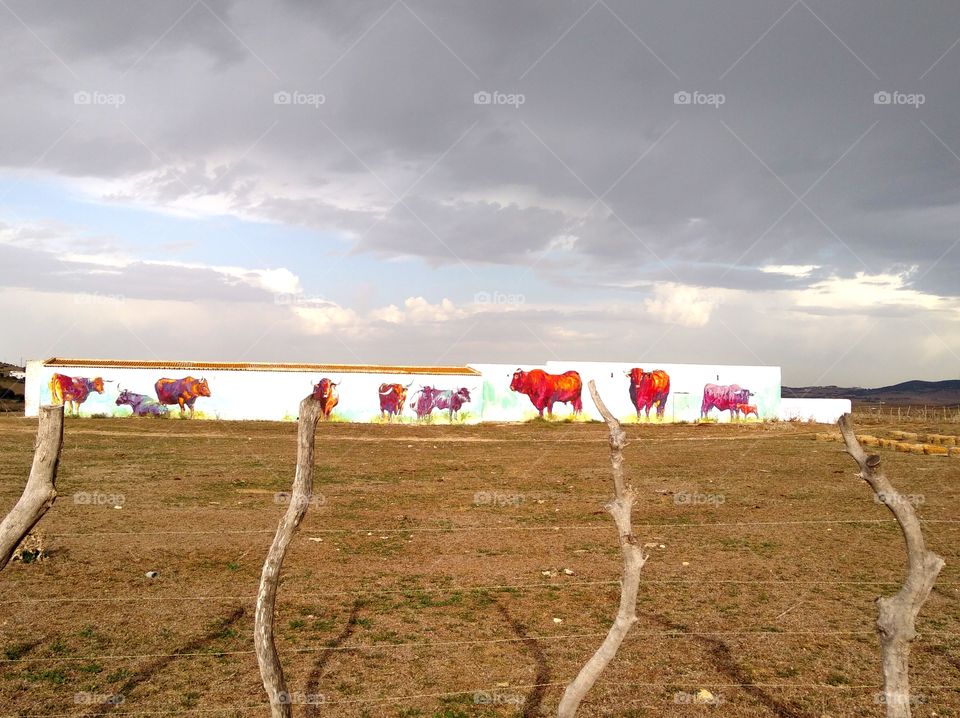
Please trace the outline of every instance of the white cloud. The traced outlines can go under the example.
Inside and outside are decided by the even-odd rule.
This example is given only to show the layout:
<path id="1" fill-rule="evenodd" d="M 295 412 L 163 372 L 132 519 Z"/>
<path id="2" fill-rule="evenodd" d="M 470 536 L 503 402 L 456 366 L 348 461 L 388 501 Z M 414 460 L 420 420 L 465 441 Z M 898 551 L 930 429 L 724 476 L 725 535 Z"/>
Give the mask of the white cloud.
<path id="1" fill-rule="evenodd" d="M 808 276 L 814 270 L 820 268 L 820 265 L 767 265 L 759 268 L 763 273 L 769 273 L 780 274 L 788 276 L 800 278 Z"/>
<path id="2" fill-rule="evenodd" d="M 709 294 L 701 288 L 673 283 L 663 283 L 655 286 L 653 290 L 654 297 L 644 300 L 644 306 L 648 314 L 660 321 L 688 327 L 703 327 L 708 323 L 718 301 L 714 294 Z"/>
<path id="3" fill-rule="evenodd" d="M 815 283 L 803 290 L 792 293 L 799 308 L 858 309 L 888 307 L 902 307 L 923 310 L 947 310 L 960 311 L 960 302 L 955 299 L 926 293 L 910 288 L 908 279 L 915 273 L 914 269 L 897 274 L 868 274 L 860 271 L 852 278 L 833 277 Z"/>
<path id="4" fill-rule="evenodd" d="M 420 323 L 443 322 L 462 318 L 469 314 L 466 310 L 459 308 L 449 299 L 444 298 L 437 304 L 432 304 L 423 297 L 407 297 L 402 309 L 392 304 L 386 307 L 374 310 L 370 314 L 371 318 L 395 324 L 404 323 Z"/>

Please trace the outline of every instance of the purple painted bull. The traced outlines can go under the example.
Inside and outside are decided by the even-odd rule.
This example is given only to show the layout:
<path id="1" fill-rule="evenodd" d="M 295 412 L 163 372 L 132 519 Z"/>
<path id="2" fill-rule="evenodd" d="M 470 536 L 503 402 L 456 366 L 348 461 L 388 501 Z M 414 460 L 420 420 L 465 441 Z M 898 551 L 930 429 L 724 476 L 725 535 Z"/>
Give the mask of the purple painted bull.
<path id="1" fill-rule="evenodd" d="M 407 397 L 407 392 L 412 383 L 404 386 L 398 383 L 384 383 L 379 386 L 379 402 L 381 415 L 391 420 L 394 416 L 402 414 Z"/>
<path id="2" fill-rule="evenodd" d="M 168 413 L 168 408 L 157 401 L 146 395 L 136 393 L 126 390 L 121 390 L 116 402 L 116 406 L 126 405 L 130 406 L 134 416 L 166 416 Z"/>
<path id="3" fill-rule="evenodd" d="M 739 417 L 739 404 L 749 404 L 749 398 L 753 394 L 747 389 L 741 388 L 738 384 L 728 385 L 720 385 L 709 383 L 704 386 L 703 398 L 701 408 L 701 418 L 706 417 L 711 408 L 716 408 L 721 412 L 727 410 L 731 411 L 731 417 Z"/>
<path id="4" fill-rule="evenodd" d="M 192 419 L 194 412 L 194 404 L 199 397 L 210 397 L 211 395 L 207 381 L 203 379 L 197 380 L 189 376 L 182 379 L 174 379 L 162 378 L 156 382 L 155 388 L 158 399 L 161 404 L 168 405 L 179 404 L 181 416 L 184 416 L 184 406 L 188 407 Z"/>
<path id="5" fill-rule="evenodd" d="M 464 404 L 471 401 L 468 389 L 464 387 L 454 390 L 441 390 L 431 387 L 424 387 L 418 391 L 419 396 L 413 406 L 418 418 L 422 419 L 430 415 L 434 409 L 447 410 L 449 414 L 449 418 L 453 420 Z"/>

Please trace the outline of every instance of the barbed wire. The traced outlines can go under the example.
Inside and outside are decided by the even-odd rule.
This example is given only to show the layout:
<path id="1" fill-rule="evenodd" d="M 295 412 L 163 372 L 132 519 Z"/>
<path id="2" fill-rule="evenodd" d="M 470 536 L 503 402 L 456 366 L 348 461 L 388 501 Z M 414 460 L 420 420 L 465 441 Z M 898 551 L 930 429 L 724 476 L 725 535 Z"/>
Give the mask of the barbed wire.
<path id="1" fill-rule="evenodd" d="M 364 533 L 370 535 L 388 533 L 443 533 L 481 531 L 516 531 L 611 530 L 609 523 L 549 525 L 514 525 L 500 526 L 482 525 L 443 527 L 375 528 L 303 528 L 304 533 Z M 897 526 L 896 519 L 811 519 L 807 520 L 738 522 L 716 522 L 634 523 L 634 529 L 651 528 L 768 527 L 815 525 L 880 525 Z M 87 537 L 171 535 L 227 535 L 272 534 L 276 532 L 276 527 L 258 529 L 162 531 L 68 532 L 47 534 L 49 538 L 82 538 Z M 920 519 L 921 523 L 957 525 L 960 521 L 955 519 Z"/>
<path id="2" fill-rule="evenodd" d="M 386 588 L 359 587 L 349 590 L 300 593 L 286 593 L 278 598 L 282 601 L 340 596 L 409 594 L 414 593 L 456 593 L 548 589 L 552 590 L 604 585 L 613 586 L 621 585 L 619 580 L 604 580 L 497 584 Z M 27 597 L 4 599 L 5 604 L 96 603 L 117 603 L 139 601 L 251 601 L 257 599 L 257 594 L 237 595 L 153 596 L 145 594 L 123 596 L 73 597 Z M 811 579 L 770 579 L 752 580 L 706 579 L 656 579 L 642 580 L 640 585 L 731 585 L 840 586 L 899 586 L 901 582 L 883 579 L 854 581 Z M 937 582 L 936 588 L 960 586 L 958 582 Z"/>
<path id="3" fill-rule="evenodd" d="M 444 647 L 509 643 L 536 641 L 554 641 L 604 637 L 608 632 L 591 632 L 593 633 L 541 635 L 524 637 L 418 642 L 361 644 L 281 649 L 280 654 L 308 654 L 324 652 L 343 652 L 409 649 L 428 649 Z M 230 655 L 255 655 L 255 649 L 237 650 L 214 650 L 183 653 L 113 654 L 103 654 L 79 656 L 52 656 L 32 658 L 0 658 L 0 664 L 83 662 L 106 660 L 121 660 L 126 661 L 159 658 L 215 658 Z M 728 636 L 834 636 L 876 636 L 876 629 L 867 629 L 848 631 L 827 631 L 811 629 L 800 631 L 761 630 L 733 631 L 632 631 L 627 638 L 694 638 Z M 921 635 L 948 638 L 960 638 L 960 633 L 937 631 L 926 631 Z"/>

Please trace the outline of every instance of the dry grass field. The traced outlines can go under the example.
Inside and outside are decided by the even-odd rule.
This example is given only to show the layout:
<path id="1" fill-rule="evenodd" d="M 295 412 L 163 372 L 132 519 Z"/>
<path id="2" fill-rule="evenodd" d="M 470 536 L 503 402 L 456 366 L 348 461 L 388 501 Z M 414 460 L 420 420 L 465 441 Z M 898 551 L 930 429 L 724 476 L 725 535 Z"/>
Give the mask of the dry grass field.
<path id="1" fill-rule="evenodd" d="M 402 426 L 330 424 L 319 427 L 315 490 L 318 495 L 288 553 L 278 604 L 278 641 L 297 715 L 428 717 L 551 715 L 563 686 L 597 647 L 616 610 L 620 562 L 612 521 L 601 506 L 612 493 L 605 426 L 538 422 L 521 426 Z M 651 547 L 641 588 L 640 619 L 610 669 L 580 709 L 583 716 L 881 716 L 880 681 L 874 598 L 897 589 L 903 570 L 903 541 L 885 508 L 877 504 L 838 443 L 813 441 L 818 426 L 783 424 L 628 426 L 627 474 L 644 496 L 635 509 L 636 535 Z M 5 715 L 262 716 L 269 713 L 252 649 L 252 611 L 263 558 L 284 507 L 275 494 L 290 488 L 295 460 L 295 424 L 67 419 L 57 502 L 40 524 L 50 557 L 38 563 L 11 563 L 0 575 L 0 713 Z M 911 663 L 917 716 L 960 716 L 960 459 L 879 450 L 892 483 L 919 502 L 928 544 L 948 561 L 922 614 Z M 0 507 L 5 513 L 20 494 L 31 460 L 36 422 L 3 416 L 0 420 Z M 714 706 L 691 702 L 699 688 L 713 693 Z M 922 427 L 929 432 L 960 433 L 955 425 Z M 874 436 L 897 427 L 868 426 Z"/>

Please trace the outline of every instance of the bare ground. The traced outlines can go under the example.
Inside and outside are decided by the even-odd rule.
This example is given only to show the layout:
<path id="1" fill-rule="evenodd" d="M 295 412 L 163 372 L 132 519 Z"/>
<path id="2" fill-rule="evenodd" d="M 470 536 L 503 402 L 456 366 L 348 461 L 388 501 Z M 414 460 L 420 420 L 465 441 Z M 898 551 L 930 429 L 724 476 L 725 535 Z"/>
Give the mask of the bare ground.
<path id="1" fill-rule="evenodd" d="M 553 714 L 563 685 L 598 645 L 617 608 L 619 557 L 612 521 L 601 506 L 612 493 L 605 426 L 537 422 L 521 426 L 403 426 L 328 424 L 318 429 L 317 498 L 289 552 L 279 599 L 279 645 L 293 699 L 322 698 L 322 705 L 295 705 L 295 716 L 533 716 Z M 645 497 L 635 509 L 636 535 L 651 546 L 641 591 L 640 621 L 580 712 L 586 716 L 881 716 L 879 650 L 873 627 L 876 596 L 896 591 L 904 567 L 901 538 L 883 506 L 876 504 L 839 444 L 812 441 L 816 427 L 794 424 L 628 426 L 627 474 Z M 147 715 L 254 716 L 268 713 L 252 648 L 252 611 L 262 560 L 283 510 L 274 494 L 290 488 L 295 460 L 294 424 L 118 420 L 68 420 L 57 502 L 41 523 L 51 557 L 40 563 L 10 565 L 0 576 L 0 712 L 12 715 Z M 888 474 L 902 493 L 916 496 L 930 546 L 948 561 L 921 618 L 912 669 L 919 716 L 960 716 L 960 481 L 960 459 L 880 451 Z M 0 509 L 7 511 L 22 490 L 32 455 L 35 422 L 0 416 Z M 701 687 L 710 690 L 720 705 L 693 705 L 689 698 Z M 101 704 L 111 694 L 124 697 L 118 706 Z M 955 424 L 925 430 L 959 434 Z"/>

